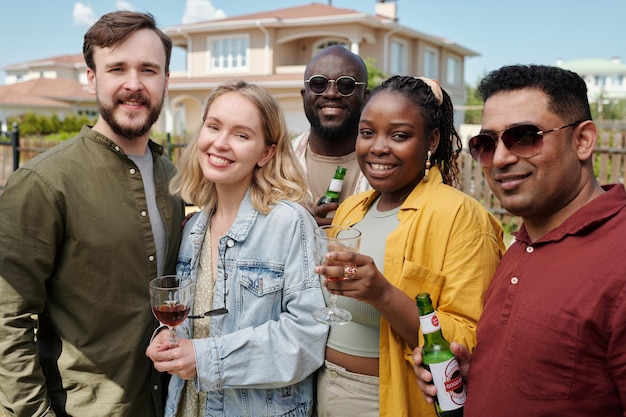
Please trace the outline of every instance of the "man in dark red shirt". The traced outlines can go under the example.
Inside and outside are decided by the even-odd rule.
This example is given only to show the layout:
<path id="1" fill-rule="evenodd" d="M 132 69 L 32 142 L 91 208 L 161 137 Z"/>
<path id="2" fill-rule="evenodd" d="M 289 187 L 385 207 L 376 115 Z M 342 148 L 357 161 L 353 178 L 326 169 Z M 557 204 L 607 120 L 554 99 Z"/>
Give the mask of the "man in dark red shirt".
<path id="1" fill-rule="evenodd" d="M 478 325 L 476 350 L 472 356 L 462 345 L 453 344 L 452 350 L 459 359 L 466 377 L 468 395 L 464 412 L 465 417 L 537 416 L 624 416 L 626 405 L 626 256 L 623 243 L 626 232 L 626 194 L 623 185 L 600 186 L 594 175 L 592 154 L 599 134 L 591 118 L 585 82 L 577 74 L 557 67 L 516 65 L 504 67 L 487 75 L 478 88 L 485 102 L 481 132 L 469 141 L 471 154 L 480 163 L 491 189 L 508 211 L 523 218 L 523 225 L 497 269 L 485 299 L 484 310 Z M 436 393 L 429 373 L 420 367 L 421 357 L 419 348 L 414 353 L 418 382 L 429 402 Z"/>

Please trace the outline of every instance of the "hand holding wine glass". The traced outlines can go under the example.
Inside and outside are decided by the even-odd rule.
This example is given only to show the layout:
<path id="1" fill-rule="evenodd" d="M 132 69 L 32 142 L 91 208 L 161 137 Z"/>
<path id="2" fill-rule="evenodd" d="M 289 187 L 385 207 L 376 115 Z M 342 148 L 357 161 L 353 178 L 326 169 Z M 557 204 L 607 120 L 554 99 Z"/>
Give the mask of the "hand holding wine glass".
<path id="1" fill-rule="evenodd" d="M 194 288 L 193 282 L 190 278 L 173 275 L 166 275 L 152 280 L 149 285 L 151 305 L 153 313 L 159 322 L 167 325 L 170 331 L 169 346 L 174 347 L 178 345 L 178 338 L 176 332 L 176 327 L 184 322 L 190 312 L 194 294 L 193 288 Z"/>
<path id="2" fill-rule="evenodd" d="M 314 232 L 315 246 L 315 251 L 318 265 L 328 265 L 328 261 L 324 258 L 327 252 L 340 251 L 358 252 L 360 244 L 361 232 L 354 228 L 347 226 L 342 226 L 330 225 L 317 227 Z M 336 295 L 329 291 L 329 306 L 323 309 L 314 312 L 313 317 L 319 322 L 330 325 L 344 324 L 352 319 L 351 312 L 336 306 Z M 344 263 L 344 276 L 338 277 L 325 276 L 327 281 L 335 281 L 349 279 L 351 274 L 353 275 L 356 268 L 354 265 Z"/>

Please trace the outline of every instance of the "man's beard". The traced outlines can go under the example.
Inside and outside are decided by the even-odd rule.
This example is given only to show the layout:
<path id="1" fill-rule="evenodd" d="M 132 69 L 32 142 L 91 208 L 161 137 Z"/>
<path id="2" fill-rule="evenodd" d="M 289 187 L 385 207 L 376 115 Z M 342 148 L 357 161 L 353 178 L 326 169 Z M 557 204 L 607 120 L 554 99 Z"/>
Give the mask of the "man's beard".
<path id="1" fill-rule="evenodd" d="M 163 106 L 163 99 L 156 106 L 152 106 L 150 99 L 142 95 L 130 95 L 121 99 L 116 97 L 113 105 L 107 105 L 101 102 L 97 96 L 96 99 L 100 115 L 108 124 L 113 132 L 117 135 L 130 140 L 140 137 L 148 133 L 154 124 L 158 119 Z M 126 100 L 130 100 L 141 101 L 150 111 L 146 121 L 143 125 L 137 126 L 124 126 L 117 121 L 114 114 L 114 111 L 118 104 Z M 133 119 L 141 116 L 132 116 Z"/>
<path id="2" fill-rule="evenodd" d="M 344 138 L 350 136 L 356 136 L 358 129 L 358 124 L 360 117 L 359 113 L 351 112 L 348 117 L 339 124 L 323 125 L 318 115 L 315 111 L 309 111 L 305 109 L 305 113 L 311 125 L 311 129 L 317 131 L 321 137 L 325 138 L 331 141 L 336 138 Z"/>

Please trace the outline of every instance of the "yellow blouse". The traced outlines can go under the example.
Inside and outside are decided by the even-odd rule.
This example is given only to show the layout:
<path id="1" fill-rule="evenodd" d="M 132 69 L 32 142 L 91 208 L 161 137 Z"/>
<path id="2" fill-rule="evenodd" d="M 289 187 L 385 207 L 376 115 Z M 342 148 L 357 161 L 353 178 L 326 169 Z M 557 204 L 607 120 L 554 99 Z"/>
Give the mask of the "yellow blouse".
<path id="1" fill-rule="evenodd" d="M 503 233 L 500 223 L 475 199 L 450 186 L 443 184 L 441 174 L 437 168 L 431 168 L 428 181 L 418 184 L 404 202 L 399 211 L 399 226 L 387 236 L 383 272 L 388 281 L 412 298 L 422 291 L 430 293 L 445 337 L 449 341 L 456 341 L 473 350 L 476 343 L 476 325 L 483 308 L 483 298 L 504 250 Z M 395 332 L 383 316 L 381 320 L 380 341 L 380 417 L 436 416 L 434 407 L 425 402 L 417 385 L 413 369 L 412 350 L 400 335 Z M 333 220 L 333 224 L 353 225 L 363 218 L 370 205 L 378 195 L 377 191 L 371 190 L 351 196 L 341 204 Z M 420 331 L 418 343 L 423 344 L 423 337 Z"/>

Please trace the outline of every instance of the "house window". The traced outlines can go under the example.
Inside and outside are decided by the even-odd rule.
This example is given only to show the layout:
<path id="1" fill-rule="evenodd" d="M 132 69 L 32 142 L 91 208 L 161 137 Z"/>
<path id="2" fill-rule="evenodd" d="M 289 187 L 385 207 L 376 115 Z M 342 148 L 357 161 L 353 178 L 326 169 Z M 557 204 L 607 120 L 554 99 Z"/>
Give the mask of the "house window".
<path id="1" fill-rule="evenodd" d="M 600 87 L 604 87 L 605 85 L 605 81 L 606 77 L 602 75 L 596 75 L 595 78 L 595 85 L 599 86 Z"/>
<path id="2" fill-rule="evenodd" d="M 460 60 L 456 57 L 447 57 L 447 64 L 446 81 L 448 85 L 455 86 L 461 86 L 462 84 L 461 80 L 462 76 L 461 71 L 461 64 Z"/>
<path id="3" fill-rule="evenodd" d="M 209 69 L 215 71 L 221 71 L 244 70 L 248 69 L 248 54 L 249 40 L 248 36 L 241 36 L 212 37 L 207 41 L 210 48 L 209 55 Z"/>
<path id="4" fill-rule="evenodd" d="M 392 41 L 391 48 L 391 64 L 390 68 L 392 75 L 405 75 L 407 72 L 407 47 L 405 43 L 397 41 Z"/>
<path id="5" fill-rule="evenodd" d="M 439 79 L 439 74 L 438 61 L 439 59 L 437 51 L 433 49 L 427 48 L 424 57 L 424 76 L 428 78 L 435 79 Z"/>

